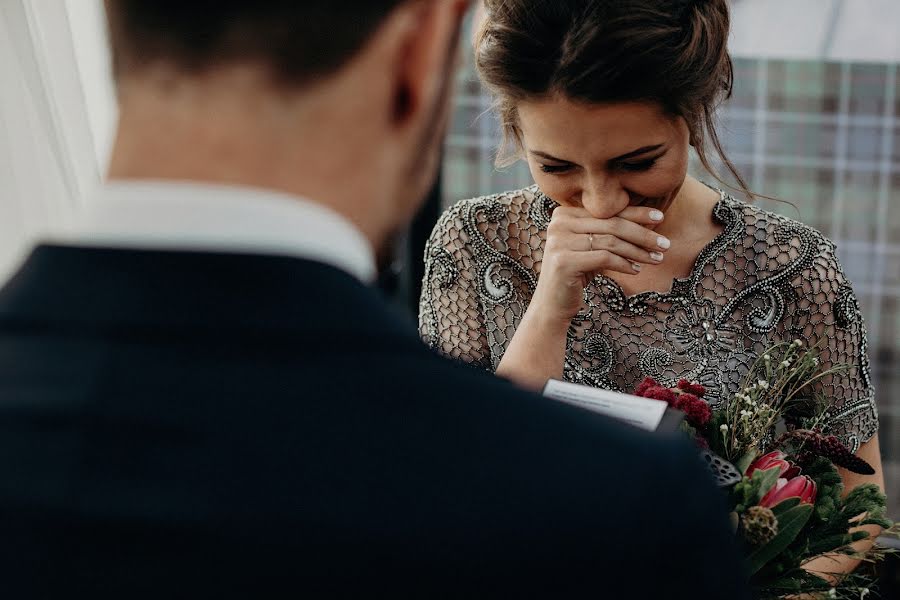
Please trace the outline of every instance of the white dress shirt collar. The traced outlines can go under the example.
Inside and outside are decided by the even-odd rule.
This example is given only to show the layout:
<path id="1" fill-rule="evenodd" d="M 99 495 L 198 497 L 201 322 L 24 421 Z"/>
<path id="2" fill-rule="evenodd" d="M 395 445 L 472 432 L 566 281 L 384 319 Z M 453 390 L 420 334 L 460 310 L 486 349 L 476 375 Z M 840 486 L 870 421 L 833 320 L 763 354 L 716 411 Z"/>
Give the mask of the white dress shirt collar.
<path id="1" fill-rule="evenodd" d="M 68 244 L 147 249 L 232 252 L 293 256 L 328 264 L 349 273 L 365 283 L 375 282 L 376 268 L 372 248 L 361 232 L 343 216 L 324 206 L 301 198 L 261 189 L 169 181 L 133 181 L 112 181 L 102 187 L 60 241 Z"/>

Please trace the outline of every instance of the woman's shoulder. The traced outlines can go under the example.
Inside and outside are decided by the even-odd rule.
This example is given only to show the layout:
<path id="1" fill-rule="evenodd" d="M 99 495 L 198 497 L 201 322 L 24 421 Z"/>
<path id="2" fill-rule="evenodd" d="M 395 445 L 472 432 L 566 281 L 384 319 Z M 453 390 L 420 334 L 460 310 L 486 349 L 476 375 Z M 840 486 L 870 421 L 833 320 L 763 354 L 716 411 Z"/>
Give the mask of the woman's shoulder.
<path id="1" fill-rule="evenodd" d="M 497 238 L 507 238 L 511 231 L 526 231 L 531 230 L 534 235 L 548 226 L 553 204 L 551 200 L 542 194 L 535 184 L 529 187 L 459 200 L 444 211 L 434 228 L 431 239 L 431 243 L 445 246 L 449 243 L 466 244 L 484 240 L 492 245 Z"/>
<path id="2" fill-rule="evenodd" d="M 742 242 L 749 254 L 768 257 L 778 271 L 785 269 L 795 271 L 808 281 L 828 280 L 843 283 L 845 279 L 834 242 L 817 229 L 796 219 L 723 194 L 723 201 L 717 210 L 739 214 L 743 229 Z M 719 219 L 727 220 L 720 214 Z"/>
<path id="3" fill-rule="evenodd" d="M 500 192 L 488 195 L 468 198 L 457 201 L 446 210 L 442 218 L 454 217 L 458 218 L 475 213 L 484 213 L 485 217 L 495 220 L 511 216 L 516 219 L 529 217 L 535 208 L 540 208 L 550 201 L 540 191 L 536 184 L 524 188 Z"/>

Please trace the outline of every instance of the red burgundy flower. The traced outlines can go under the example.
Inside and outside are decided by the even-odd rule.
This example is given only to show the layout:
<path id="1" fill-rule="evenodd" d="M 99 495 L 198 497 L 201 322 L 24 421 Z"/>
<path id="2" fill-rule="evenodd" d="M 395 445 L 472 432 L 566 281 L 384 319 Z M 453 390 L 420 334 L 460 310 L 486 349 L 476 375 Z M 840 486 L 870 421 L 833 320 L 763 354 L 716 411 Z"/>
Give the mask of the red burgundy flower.
<path id="1" fill-rule="evenodd" d="M 708 423 L 712 416 L 712 412 L 709 406 L 706 402 L 694 395 L 689 393 L 684 393 L 679 395 L 673 405 L 673 407 L 685 413 L 688 423 L 693 426 L 698 428 L 702 428 Z"/>
<path id="2" fill-rule="evenodd" d="M 661 386 L 654 386 L 649 388 L 643 393 L 643 397 L 653 399 L 664 401 L 673 406 L 679 395 L 672 390 Z"/>
<path id="3" fill-rule="evenodd" d="M 798 476 L 789 480 L 781 478 L 777 481 L 775 486 L 763 497 L 758 505 L 769 508 L 773 507 L 781 502 L 790 498 L 798 497 L 802 503 L 811 504 L 815 503 L 817 492 L 817 488 L 815 482 L 807 476 Z"/>
<path id="4" fill-rule="evenodd" d="M 653 387 L 659 387 L 659 384 L 653 378 L 649 377 L 645 377 L 643 381 L 639 384 L 635 390 L 634 394 L 638 396 L 645 397 L 646 391 Z"/>
<path id="5" fill-rule="evenodd" d="M 692 394 L 701 398 L 706 394 L 706 388 L 698 383 L 693 383 L 686 379 L 680 379 L 677 384 L 677 388 L 685 393 Z"/>

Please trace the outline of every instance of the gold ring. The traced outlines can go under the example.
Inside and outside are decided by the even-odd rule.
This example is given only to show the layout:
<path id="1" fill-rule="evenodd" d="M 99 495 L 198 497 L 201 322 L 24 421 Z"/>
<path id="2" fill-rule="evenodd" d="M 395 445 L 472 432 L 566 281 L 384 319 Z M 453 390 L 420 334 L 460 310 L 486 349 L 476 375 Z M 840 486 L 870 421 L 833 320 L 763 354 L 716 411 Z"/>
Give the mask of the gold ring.
<path id="1" fill-rule="evenodd" d="M 593 245 L 593 241 L 594 237 L 592 233 L 589 233 L 589 247 L 590 251 L 593 251 L 594 250 Z"/>

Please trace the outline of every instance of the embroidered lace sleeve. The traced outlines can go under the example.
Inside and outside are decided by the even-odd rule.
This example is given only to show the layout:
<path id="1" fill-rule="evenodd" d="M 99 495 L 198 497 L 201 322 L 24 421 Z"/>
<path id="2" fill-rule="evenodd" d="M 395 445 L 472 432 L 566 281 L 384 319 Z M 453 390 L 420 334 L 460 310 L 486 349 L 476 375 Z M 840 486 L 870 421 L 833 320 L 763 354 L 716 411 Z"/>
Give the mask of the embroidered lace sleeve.
<path id="1" fill-rule="evenodd" d="M 419 315 L 419 328 L 421 337 L 431 347 L 448 357 L 476 365 L 491 370 L 490 350 L 488 346 L 486 329 L 475 288 L 475 263 L 471 245 L 467 240 L 463 219 L 464 208 L 467 201 L 462 201 L 446 211 L 436 225 L 425 249 L 425 272 L 420 300 Z"/>
<path id="2" fill-rule="evenodd" d="M 535 289 L 552 201 L 542 195 L 533 187 L 462 201 L 449 209 L 439 221 L 426 248 L 426 269 L 420 305 L 420 332 L 425 341 L 445 355 L 495 371 L 525 312 Z"/>
<path id="3" fill-rule="evenodd" d="M 872 386 L 867 348 L 867 332 L 856 296 L 835 254 L 834 244 L 820 236 L 818 253 L 810 266 L 803 271 L 797 290 L 801 292 L 788 309 L 785 322 L 793 332 L 802 333 L 808 342 L 820 349 L 819 356 L 823 370 L 838 367 L 837 372 L 824 378 L 818 388 L 828 403 L 825 425 L 826 431 L 837 436 L 854 452 L 877 433 L 878 417 L 874 391 Z"/>

